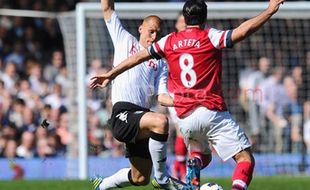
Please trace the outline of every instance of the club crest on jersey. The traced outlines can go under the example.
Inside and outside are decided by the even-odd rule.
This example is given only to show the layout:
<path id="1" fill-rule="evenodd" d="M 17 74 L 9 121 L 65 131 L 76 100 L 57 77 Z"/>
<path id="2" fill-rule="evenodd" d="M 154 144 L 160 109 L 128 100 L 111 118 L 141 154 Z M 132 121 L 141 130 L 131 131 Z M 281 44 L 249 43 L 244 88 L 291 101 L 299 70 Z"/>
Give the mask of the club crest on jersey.
<path id="1" fill-rule="evenodd" d="M 149 60 L 148 65 L 150 67 L 155 71 L 157 71 L 158 67 L 158 63 L 153 60 Z"/>
<path id="2" fill-rule="evenodd" d="M 115 116 L 118 118 L 122 121 L 128 123 L 127 119 L 128 113 L 128 111 L 124 111 L 126 112 L 122 112 Z"/>

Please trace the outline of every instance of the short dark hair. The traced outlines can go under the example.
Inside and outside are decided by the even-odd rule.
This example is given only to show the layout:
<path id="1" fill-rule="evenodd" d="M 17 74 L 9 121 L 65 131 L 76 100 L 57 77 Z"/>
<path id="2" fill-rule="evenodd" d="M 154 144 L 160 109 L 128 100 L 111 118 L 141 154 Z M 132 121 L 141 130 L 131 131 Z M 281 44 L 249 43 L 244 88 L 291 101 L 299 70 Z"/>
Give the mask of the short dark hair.
<path id="1" fill-rule="evenodd" d="M 207 6 L 204 0 L 187 0 L 184 5 L 183 8 L 183 14 L 185 21 L 187 25 L 199 25 L 203 24 L 206 20 L 207 16 Z"/>

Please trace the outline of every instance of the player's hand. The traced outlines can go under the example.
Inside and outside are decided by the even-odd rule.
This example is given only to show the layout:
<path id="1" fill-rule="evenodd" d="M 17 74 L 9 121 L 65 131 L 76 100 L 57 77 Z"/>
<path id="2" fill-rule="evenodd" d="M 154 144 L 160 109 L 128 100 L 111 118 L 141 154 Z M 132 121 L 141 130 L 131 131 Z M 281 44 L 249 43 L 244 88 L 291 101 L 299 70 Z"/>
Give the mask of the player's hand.
<path id="1" fill-rule="evenodd" d="M 161 94 L 159 94 L 157 98 L 159 103 L 160 103 L 161 106 L 169 107 L 173 107 L 174 105 L 174 100 L 169 94 L 165 93 Z"/>
<path id="2" fill-rule="evenodd" d="M 112 80 L 110 76 L 106 73 L 105 74 L 99 75 L 91 78 L 91 82 L 89 86 L 91 88 L 89 89 L 94 89 L 98 87 L 103 88 L 107 86 L 110 82 Z"/>
<path id="3" fill-rule="evenodd" d="M 277 12 L 280 6 L 280 5 L 284 3 L 284 0 L 270 0 L 268 10 L 269 10 L 271 14 L 273 14 Z"/>

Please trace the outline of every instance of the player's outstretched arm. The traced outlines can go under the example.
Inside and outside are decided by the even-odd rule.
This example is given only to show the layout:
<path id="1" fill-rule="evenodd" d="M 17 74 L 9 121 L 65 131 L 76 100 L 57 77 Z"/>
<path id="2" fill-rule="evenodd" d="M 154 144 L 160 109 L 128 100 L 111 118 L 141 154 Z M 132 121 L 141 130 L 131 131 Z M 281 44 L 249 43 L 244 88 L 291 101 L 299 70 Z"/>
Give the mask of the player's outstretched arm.
<path id="1" fill-rule="evenodd" d="M 105 20 L 110 20 L 112 14 L 114 10 L 114 0 L 101 0 L 101 7 L 103 16 Z"/>
<path id="2" fill-rule="evenodd" d="M 255 32 L 266 22 L 271 18 L 271 16 L 277 12 L 281 4 L 283 4 L 284 0 L 270 0 L 268 8 L 262 12 L 262 13 L 255 17 L 244 22 L 238 27 L 233 30 L 232 35 L 232 43 L 234 44 L 244 39 L 250 35 Z"/>
<path id="3" fill-rule="evenodd" d="M 116 77 L 120 74 L 129 69 L 145 61 L 150 59 L 151 57 L 149 54 L 147 49 L 145 49 L 131 56 L 125 60 L 108 72 L 104 74 L 95 76 L 91 78 L 91 82 L 90 87 L 92 89 L 94 89 L 98 87 L 104 88 L 105 87 Z"/>

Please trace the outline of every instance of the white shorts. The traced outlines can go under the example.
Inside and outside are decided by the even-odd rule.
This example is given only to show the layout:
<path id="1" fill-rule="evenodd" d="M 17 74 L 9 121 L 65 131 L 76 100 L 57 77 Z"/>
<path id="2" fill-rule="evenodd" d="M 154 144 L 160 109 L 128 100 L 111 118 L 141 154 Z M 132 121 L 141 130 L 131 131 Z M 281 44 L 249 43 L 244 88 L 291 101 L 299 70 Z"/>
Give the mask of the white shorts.
<path id="1" fill-rule="evenodd" d="M 185 143 L 189 150 L 190 151 L 194 151 L 197 149 L 204 154 L 211 154 L 210 145 L 215 149 L 219 156 L 224 162 L 242 150 L 251 147 L 251 145 L 245 133 L 233 119 L 228 111 L 224 111 L 224 112 L 208 110 L 207 108 L 203 107 L 199 107 L 188 116 L 184 118 L 178 118 L 178 122 L 181 131 L 184 137 Z M 189 140 L 191 142 L 189 145 Z"/>

